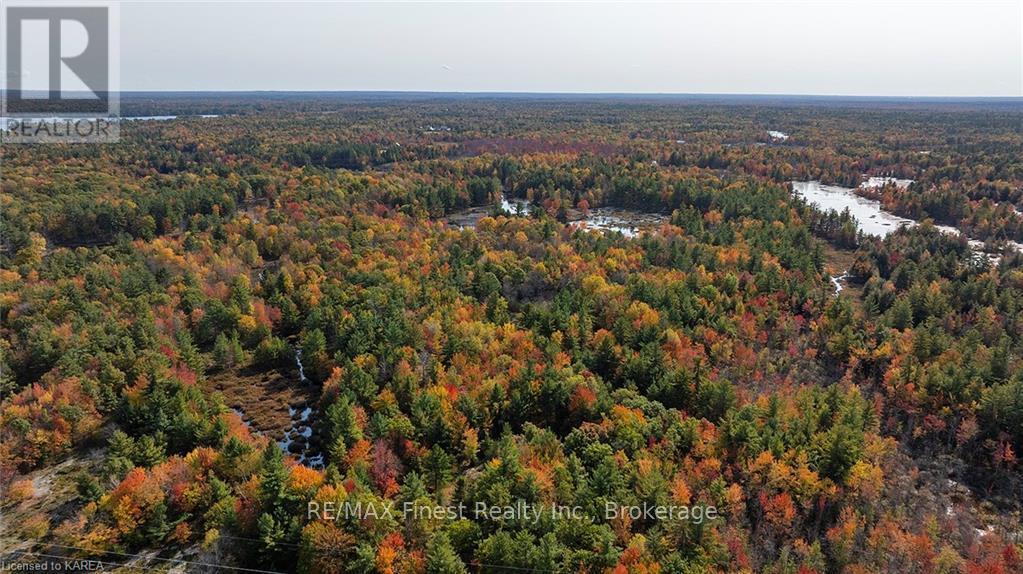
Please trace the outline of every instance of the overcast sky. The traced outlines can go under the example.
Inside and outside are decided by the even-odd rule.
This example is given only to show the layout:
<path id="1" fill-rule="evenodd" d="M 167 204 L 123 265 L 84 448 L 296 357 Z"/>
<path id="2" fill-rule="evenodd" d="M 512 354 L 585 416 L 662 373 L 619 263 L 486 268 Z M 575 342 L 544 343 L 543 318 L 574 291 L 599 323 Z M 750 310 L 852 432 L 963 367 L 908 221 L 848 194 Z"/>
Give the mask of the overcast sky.
<path id="1" fill-rule="evenodd" d="M 1023 1 L 792 1 L 608 3 L 480 2 L 447 3 L 259 2 L 202 3 L 135 0 L 121 6 L 121 86 L 123 90 L 367 90 L 811 94 L 927 96 L 1023 96 Z"/>

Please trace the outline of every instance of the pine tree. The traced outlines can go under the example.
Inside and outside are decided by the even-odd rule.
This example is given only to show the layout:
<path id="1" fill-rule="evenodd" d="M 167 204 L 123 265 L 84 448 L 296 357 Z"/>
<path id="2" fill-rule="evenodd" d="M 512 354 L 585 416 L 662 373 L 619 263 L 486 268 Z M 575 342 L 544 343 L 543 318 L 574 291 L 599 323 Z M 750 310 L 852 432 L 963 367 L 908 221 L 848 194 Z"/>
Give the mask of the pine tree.
<path id="1" fill-rule="evenodd" d="M 275 564 L 282 560 L 289 551 L 289 546 L 297 541 L 297 531 L 291 526 L 297 514 L 294 504 L 295 498 L 287 488 L 289 474 L 283 463 L 283 455 L 277 444 L 271 441 L 263 452 L 262 465 L 260 473 L 260 483 L 259 502 L 263 511 L 257 520 L 257 527 L 262 545 L 260 552 L 263 559 Z"/>
<path id="2" fill-rule="evenodd" d="M 290 498 L 287 488 L 288 472 L 283 463 L 283 456 L 279 446 L 271 441 L 264 450 L 260 475 L 260 502 L 262 510 L 281 522 L 289 516 L 288 509 Z"/>
<path id="3" fill-rule="evenodd" d="M 424 461 L 424 468 L 429 486 L 436 492 L 445 486 L 450 480 L 452 476 L 451 468 L 452 462 L 452 457 L 438 445 L 434 445 Z"/>
<path id="4" fill-rule="evenodd" d="M 233 367 L 244 361 L 245 353 L 235 332 L 230 338 L 225 333 L 221 332 L 216 338 L 213 350 L 213 359 L 216 366 L 222 369 L 228 369 Z"/>
<path id="5" fill-rule="evenodd" d="M 426 570 L 427 574 L 463 574 L 467 572 L 465 565 L 455 552 L 446 534 L 442 532 L 437 532 L 430 540 L 427 546 L 426 557 Z"/>
<path id="6" fill-rule="evenodd" d="M 362 438 L 362 434 L 357 423 L 356 415 L 350 400 L 347 395 L 340 395 L 336 401 L 327 408 L 324 419 L 325 423 L 324 436 L 326 444 L 333 445 L 340 444 L 345 450 L 358 440 Z"/>

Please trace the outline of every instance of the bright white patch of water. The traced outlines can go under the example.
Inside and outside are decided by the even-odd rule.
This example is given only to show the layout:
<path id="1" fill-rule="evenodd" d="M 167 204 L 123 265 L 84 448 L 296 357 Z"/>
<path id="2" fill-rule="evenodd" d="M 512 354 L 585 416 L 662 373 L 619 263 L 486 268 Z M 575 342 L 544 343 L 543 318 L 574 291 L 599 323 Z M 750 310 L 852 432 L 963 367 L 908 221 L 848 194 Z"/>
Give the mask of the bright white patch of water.
<path id="1" fill-rule="evenodd" d="M 607 231 L 618 232 L 627 237 L 632 238 L 636 237 L 645 229 L 654 229 L 668 221 L 666 215 L 658 213 L 637 212 L 610 207 L 592 209 L 588 215 L 577 223 L 584 224 L 586 228 Z"/>
<path id="2" fill-rule="evenodd" d="M 532 213 L 533 207 L 528 200 L 517 198 L 509 198 L 503 194 L 501 196 L 501 208 L 505 211 L 513 215 L 527 216 Z"/>
<path id="3" fill-rule="evenodd" d="M 825 211 L 834 210 L 842 213 L 846 208 L 856 218 L 859 230 L 867 234 L 883 237 L 902 226 L 911 226 L 917 224 L 913 220 L 897 216 L 883 210 L 879 201 L 864 198 L 855 194 L 852 189 L 835 186 L 823 185 L 815 180 L 807 182 L 792 182 L 794 193 L 808 202 Z"/>
<path id="4" fill-rule="evenodd" d="M 301 360 L 301 349 L 296 348 L 295 353 L 295 360 L 299 375 L 300 382 L 303 383 L 308 382 L 304 372 L 304 368 L 303 364 Z"/>
<path id="5" fill-rule="evenodd" d="M 918 225 L 917 221 L 895 215 L 882 209 L 880 202 L 858 196 L 853 189 L 824 185 L 817 181 L 801 182 L 792 181 L 793 193 L 822 210 L 834 210 L 841 212 L 848 208 L 850 212 L 857 220 L 858 230 L 868 235 L 884 237 L 900 227 Z M 993 263 L 998 263 L 999 255 L 984 252 L 984 242 L 971 238 L 967 238 L 970 247 L 981 257 L 985 257 Z M 936 229 L 950 235 L 963 235 L 957 228 L 945 225 L 935 225 Z M 1023 252 L 1023 243 L 1008 241 L 1008 248 Z M 912 181 L 910 180 L 894 180 L 898 186 L 900 181 Z"/>
<path id="6" fill-rule="evenodd" d="M 842 282 L 848 277 L 848 273 L 842 273 L 841 275 L 831 276 L 830 279 L 835 289 L 835 293 L 836 295 L 841 292 L 844 288 Z"/>
<path id="7" fill-rule="evenodd" d="M 860 187 L 866 189 L 878 188 L 890 183 L 894 183 L 899 189 L 906 189 L 915 181 L 911 179 L 902 179 L 891 177 L 884 177 L 872 176 L 860 184 Z"/>

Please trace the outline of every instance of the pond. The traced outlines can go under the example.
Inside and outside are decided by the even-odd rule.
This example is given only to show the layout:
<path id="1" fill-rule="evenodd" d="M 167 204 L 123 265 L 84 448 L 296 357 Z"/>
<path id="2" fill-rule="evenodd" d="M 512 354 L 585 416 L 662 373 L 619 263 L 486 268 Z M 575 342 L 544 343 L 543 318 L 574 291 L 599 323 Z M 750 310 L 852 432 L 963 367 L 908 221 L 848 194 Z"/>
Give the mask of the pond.
<path id="1" fill-rule="evenodd" d="M 669 220 L 668 216 L 664 214 L 651 212 L 641 212 L 611 207 L 602 207 L 590 210 L 588 214 L 571 223 L 579 227 L 604 231 L 618 232 L 626 237 L 633 238 L 639 235 L 644 231 L 654 231 Z"/>
<path id="2" fill-rule="evenodd" d="M 631 238 L 636 237 L 646 230 L 652 230 L 669 221 L 669 217 L 664 213 L 642 212 L 612 207 L 602 207 L 592 209 L 585 213 L 576 209 L 570 210 L 568 224 L 587 229 L 616 232 Z M 453 213 L 445 219 L 448 223 L 459 228 L 474 227 L 482 217 L 490 215 L 492 210 L 491 206 L 478 206 Z M 510 198 L 502 194 L 500 201 L 501 208 L 513 216 L 530 216 L 538 207 L 521 198 Z"/>

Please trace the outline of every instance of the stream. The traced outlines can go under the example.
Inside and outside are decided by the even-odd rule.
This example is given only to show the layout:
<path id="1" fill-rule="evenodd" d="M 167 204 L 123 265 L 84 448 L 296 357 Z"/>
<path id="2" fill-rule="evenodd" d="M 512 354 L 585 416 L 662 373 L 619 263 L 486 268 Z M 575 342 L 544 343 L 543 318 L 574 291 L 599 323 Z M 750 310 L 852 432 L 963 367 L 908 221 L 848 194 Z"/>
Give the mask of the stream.
<path id="1" fill-rule="evenodd" d="M 288 409 L 291 420 L 290 426 L 284 432 L 284 437 L 277 443 L 283 451 L 295 456 L 300 463 L 315 469 L 322 469 L 324 465 L 324 456 L 319 450 L 315 448 L 311 440 L 313 432 L 310 419 L 314 411 L 312 407 L 307 404 L 299 408 L 289 405 Z M 301 358 L 301 349 L 295 349 L 295 361 L 299 376 L 299 384 L 304 385 L 309 384 Z"/>
<path id="2" fill-rule="evenodd" d="M 839 275 L 833 275 L 829 278 L 834 287 L 836 295 L 843 290 L 843 281 L 848 278 L 849 274 L 845 272 Z"/>
<path id="3" fill-rule="evenodd" d="M 312 439 L 313 431 L 311 418 L 315 411 L 308 400 L 297 406 L 293 404 L 288 406 L 289 426 L 284 429 L 283 438 L 277 441 L 279 448 L 288 455 L 293 456 L 301 463 L 315 469 L 322 469 L 325 465 L 324 457 L 318 446 Z M 244 425 L 255 435 L 262 435 L 273 431 L 257 429 L 243 411 L 235 407 L 230 407 L 230 411 L 237 415 Z M 295 363 L 298 370 L 299 384 L 303 386 L 310 384 L 305 374 L 301 358 L 301 349 L 295 349 Z"/>

